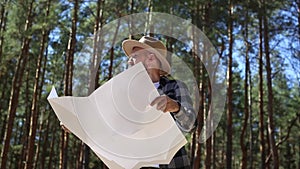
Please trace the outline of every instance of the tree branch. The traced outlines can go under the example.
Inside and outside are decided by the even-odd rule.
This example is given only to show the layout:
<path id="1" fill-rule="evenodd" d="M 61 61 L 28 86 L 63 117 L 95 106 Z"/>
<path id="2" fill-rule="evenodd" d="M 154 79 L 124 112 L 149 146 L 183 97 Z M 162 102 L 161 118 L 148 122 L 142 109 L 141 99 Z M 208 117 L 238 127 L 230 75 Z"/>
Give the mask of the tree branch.
<path id="1" fill-rule="evenodd" d="M 296 116 L 291 122 L 287 129 L 287 135 L 276 144 L 277 149 L 281 144 L 282 144 L 289 138 L 292 127 L 293 127 L 298 119 L 299 118 L 300 120 L 300 112 L 298 112 Z M 272 152 L 270 152 L 265 162 L 265 164 L 269 163 L 270 158 L 271 160 Z"/>

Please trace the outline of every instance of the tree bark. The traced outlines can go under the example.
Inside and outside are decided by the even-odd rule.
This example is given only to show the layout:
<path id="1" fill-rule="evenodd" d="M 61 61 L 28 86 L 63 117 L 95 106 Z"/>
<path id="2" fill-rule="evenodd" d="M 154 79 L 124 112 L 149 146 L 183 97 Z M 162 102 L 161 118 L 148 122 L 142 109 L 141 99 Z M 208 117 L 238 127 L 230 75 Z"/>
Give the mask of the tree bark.
<path id="1" fill-rule="evenodd" d="M 99 65 L 101 61 L 101 56 L 98 55 L 100 55 L 102 46 L 101 40 L 101 33 L 99 30 L 102 28 L 103 24 L 103 14 L 104 0 L 98 0 L 97 3 L 97 8 L 95 20 L 94 29 L 93 48 L 93 57 L 91 61 L 92 63 L 90 69 L 89 88 L 89 89 L 88 93 L 91 94 L 95 89 L 99 87 L 99 82 L 98 84 L 99 78 L 98 73 L 99 69 Z"/>
<path id="2" fill-rule="evenodd" d="M 67 96 L 71 96 L 72 94 L 72 88 L 73 66 L 74 57 L 76 41 L 76 37 L 77 25 L 78 18 L 79 0 L 74 0 L 74 4 L 72 20 L 72 27 L 71 27 L 66 56 L 65 65 L 66 69 L 65 67 L 64 91 L 64 95 Z M 60 169 L 67 169 L 68 155 L 68 154 L 69 134 L 62 129 L 61 142 L 60 166 Z"/>
<path id="3" fill-rule="evenodd" d="M 116 39 L 118 35 L 120 23 L 120 18 L 118 21 L 118 24 L 115 31 L 113 39 L 111 45 L 112 43 L 112 46 L 110 50 L 110 59 L 109 72 L 108 79 L 111 79 L 113 75 L 112 76 L 113 71 L 113 67 L 114 53 L 114 46 Z"/>
<path id="4" fill-rule="evenodd" d="M 46 153 L 48 148 L 52 148 L 47 146 L 49 145 L 49 141 L 48 139 L 50 134 L 49 129 L 50 131 L 50 122 L 48 121 L 51 121 L 47 119 L 44 123 L 47 123 L 43 126 L 47 126 L 44 128 L 45 132 L 45 133 L 42 138 L 43 138 L 44 142 L 43 140 L 43 143 L 40 160 L 41 161 L 40 168 L 41 169 L 45 169 Z"/>
<path id="5" fill-rule="evenodd" d="M 230 0 L 229 3 L 229 10 L 228 27 L 229 47 L 228 63 L 227 70 L 227 113 L 226 111 L 227 119 L 227 129 L 226 134 L 227 132 L 226 155 L 226 167 L 227 169 L 231 169 L 232 167 L 232 131 L 233 133 L 232 124 L 232 120 L 233 104 L 232 102 L 233 96 L 232 81 L 233 83 L 232 72 L 232 67 L 233 41 L 233 20 L 232 22 L 233 7 L 232 0 Z"/>
<path id="6" fill-rule="evenodd" d="M 38 162 L 41 162 L 40 157 L 41 151 L 41 147 L 42 141 L 46 141 L 42 139 L 43 136 L 41 135 L 37 136 L 41 139 L 38 139 L 37 147 L 35 151 L 35 155 L 33 165 L 33 167 L 31 168 L 35 169 L 39 169 L 41 168 L 37 166 L 41 163 Z M 40 121 L 42 122 L 40 123 L 38 129 L 39 133 L 41 133 L 42 129 L 43 131 L 44 125 L 44 121 Z"/>
<path id="7" fill-rule="evenodd" d="M 6 6 L 8 5 L 8 1 L 6 0 L 4 0 L 0 7 L 0 14 L 1 18 L 0 19 L 0 52 L 0 65 L 3 65 L 3 57 L 4 59 L 3 53 L 4 35 L 4 33 L 6 30 L 7 19 L 8 11 Z M 2 112 L 7 111 L 2 107 L 4 106 L 3 103 L 6 103 L 6 99 L 5 94 L 6 96 L 6 91 L 4 90 L 2 90 L 0 98 L 0 112 L 2 115 Z M 0 141 L 2 144 L 5 131 L 6 118 L 3 118 L 3 121 L 1 117 L 0 122 L 1 126 L 0 135 Z M 1 83 L 0 87 L 3 89 L 7 88 L 7 78 L 3 78 L 3 74 L 5 73 L 0 73 L 0 80 L 1 78 L 0 85 Z M 0 67 L 0 71 L 2 72 L 2 67 Z"/>
<path id="8" fill-rule="evenodd" d="M 212 166 L 212 157 L 213 143 L 212 141 L 213 135 L 209 136 L 209 138 L 207 134 L 206 139 L 206 148 L 205 167 L 206 169 L 210 169 Z M 212 130 L 215 124 L 213 124 L 214 122 L 212 118 L 214 113 L 213 110 L 208 108 L 208 112 L 206 108 L 207 107 L 214 107 L 213 103 L 214 102 L 210 100 L 210 96 L 207 102 L 211 104 L 207 106 L 204 102 L 203 105 L 205 114 L 207 111 L 206 121 L 207 121 L 206 125 L 206 129 L 209 134 Z M 202 10 L 203 12 L 202 16 L 204 23 L 202 26 L 202 30 L 206 33 L 208 33 L 208 29 L 209 29 L 208 25 L 210 25 L 210 11 L 211 5 L 209 1 L 202 6 Z M 202 85 L 202 89 L 206 89 L 208 91 L 208 95 L 211 96 L 211 90 L 210 85 L 205 82 L 209 81 L 205 72 L 206 69 L 203 64 L 201 67 Z M 210 56 L 209 50 L 206 44 L 204 47 L 203 58 L 201 59 L 203 63 L 211 62 L 208 65 L 214 65 L 211 63 L 213 61 L 210 59 L 207 60 Z M 214 73 L 212 78 L 213 80 L 213 85 L 214 83 L 216 78 Z M 202 91 L 203 94 L 202 99 L 205 99 L 206 97 L 204 93 L 204 91 Z"/>
<path id="9" fill-rule="evenodd" d="M 49 159 L 48 168 L 49 169 L 55 168 L 52 166 L 52 164 L 54 153 L 55 145 L 56 141 L 56 137 L 55 136 L 56 131 L 55 129 L 57 128 L 53 127 L 56 125 L 50 127 L 51 131 L 51 135 L 52 135 L 51 141 L 49 149 L 50 149 L 49 155 Z"/>
<path id="10" fill-rule="evenodd" d="M 147 25 L 145 25 L 144 34 L 146 35 L 148 31 L 148 35 L 151 37 L 154 37 L 154 27 L 152 21 L 152 13 L 151 13 L 153 10 L 153 0 L 148 0 L 147 5 L 148 12 L 147 17 L 145 24 Z"/>
<path id="11" fill-rule="evenodd" d="M 130 19 L 128 22 L 129 32 L 130 33 L 128 37 L 129 39 L 133 39 L 134 34 L 133 32 L 134 28 L 133 27 L 133 22 L 135 22 Z M 136 9 L 135 11 L 135 2 L 134 4 L 135 0 L 130 0 L 128 1 L 129 5 L 129 9 L 130 9 L 129 13 L 131 14 L 135 13 Z"/>
<path id="12" fill-rule="evenodd" d="M 8 12 L 6 5 L 8 5 L 8 4 L 7 0 L 4 0 L 4 2 L 2 2 L 0 9 L 0 17 L 1 15 L 0 22 L 0 34 L 1 32 L 0 41 L 0 65 L 2 64 L 3 52 L 4 36 L 3 34 L 6 30 L 6 24 Z M 1 107 L 0 110 L 1 112 Z M 1 75 L 0 77 L 1 79 Z"/>
<path id="13" fill-rule="evenodd" d="M 249 62 L 249 68 L 248 72 L 249 78 L 249 94 L 248 98 L 249 96 L 248 102 L 249 100 L 249 141 L 250 139 L 249 148 L 249 169 L 253 169 L 253 154 L 254 156 L 253 152 L 254 140 L 253 133 L 253 129 L 254 127 L 252 126 L 253 122 L 253 118 L 252 103 L 253 102 L 252 99 L 253 87 L 251 75 L 252 74 L 251 72 L 250 65 L 251 65 Z"/>
<path id="14" fill-rule="evenodd" d="M 6 118 L 3 118 L 3 120 L 1 119 L 0 125 L 1 123 L 0 137 L 0 141 L 2 144 L 4 137 L 6 124 L 7 124 Z M 7 78 L 5 78 L 3 82 L 3 86 L 0 86 L 4 88 L 2 89 L 6 89 L 8 85 Z M 6 93 L 5 95 L 5 90 L 4 90 L 1 92 L 0 101 L 3 97 L 3 99 L 7 97 L 5 97 Z M 0 104 L 0 112 L 3 116 L 5 115 L 1 113 L 3 112 L 3 113 L 7 110 L 3 109 L 2 105 L 3 106 L 4 105 Z M 3 103 L 2 100 L 1 103 Z"/>
<path id="15" fill-rule="evenodd" d="M 260 154 L 261 152 L 260 159 L 261 163 L 260 161 L 261 166 L 260 167 L 261 169 L 265 169 L 266 165 L 265 164 L 266 155 L 264 154 L 266 153 L 265 142 L 264 127 L 265 129 L 264 122 L 264 108 L 263 110 L 264 104 L 264 100 L 263 81 L 264 77 L 263 76 L 263 69 L 264 65 L 263 60 L 263 34 L 262 21 L 262 17 L 261 10 L 259 10 L 259 15 L 258 13 L 259 21 L 259 124 L 260 148 Z"/>
<path id="16" fill-rule="evenodd" d="M 201 69 L 203 70 L 200 65 L 200 61 L 197 55 L 195 55 L 194 58 L 196 66 L 196 71 L 199 77 L 201 76 L 202 77 L 199 81 L 199 87 L 200 95 L 199 93 L 200 98 L 199 109 L 197 119 L 196 119 L 198 122 L 197 130 L 194 132 L 196 133 L 195 136 L 196 136 L 195 140 L 196 140 L 194 144 L 195 144 L 195 148 L 196 152 L 195 151 L 195 156 L 193 164 L 194 169 L 198 169 L 201 168 L 201 161 L 202 149 L 201 144 L 199 141 L 200 135 L 204 124 L 204 99 L 205 101 L 203 78 L 205 76 L 200 74 L 202 73 Z M 196 51 L 198 45 L 196 45 L 195 48 Z M 194 51 L 193 53 L 195 53 Z"/>
<path id="17" fill-rule="evenodd" d="M 192 38 L 193 42 L 192 54 L 194 62 L 194 71 L 195 76 L 200 78 L 196 79 L 199 86 L 199 108 L 198 112 L 197 119 L 196 118 L 198 124 L 197 128 L 195 132 L 195 142 L 193 143 L 195 148 L 194 156 L 193 167 L 194 169 L 198 169 L 203 167 L 203 165 L 201 165 L 203 148 L 202 150 L 202 143 L 200 143 L 201 132 L 203 128 L 204 124 L 204 103 L 205 99 L 204 90 L 204 76 L 203 65 L 201 64 L 200 57 L 197 52 L 198 50 L 199 52 L 199 39 L 196 38 L 196 29 L 195 31 L 193 26 L 192 30 L 193 34 Z M 199 26 L 199 21 L 198 21 L 200 14 L 200 6 L 195 0 L 191 3 L 193 3 L 192 14 L 193 12 L 192 19 L 192 23 L 197 26 Z"/>
<path id="18" fill-rule="evenodd" d="M 244 103 L 244 113 L 245 115 L 242 130 L 240 138 L 240 144 L 242 152 L 242 164 L 241 168 L 244 169 L 248 168 L 247 167 L 247 160 L 248 162 L 247 155 L 247 147 L 245 143 L 246 134 L 248 123 L 249 115 L 249 111 L 248 106 L 249 108 L 248 101 L 248 77 L 249 65 L 249 61 L 248 54 L 246 54 L 246 67 L 245 72 L 244 89 L 245 98 Z"/>
<path id="19" fill-rule="evenodd" d="M 269 137 L 269 141 L 271 152 L 273 159 L 273 167 L 274 169 L 278 169 L 279 167 L 279 162 L 278 151 L 276 146 L 275 139 L 273 113 L 273 98 L 272 79 L 272 71 L 270 58 L 269 43 L 268 20 L 266 16 L 267 15 L 263 15 L 264 35 L 264 43 L 266 62 L 267 81 L 268 97 L 268 102 L 267 106 L 268 114 L 268 127 Z M 267 13 L 266 7 L 265 0 L 263 0 L 264 13 Z"/>
<path id="20" fill-rule="evenodd" d="M 194 135 L 195 139 L 193 145 L 195 150 L 193 153 L 193 159 L 192 165 L 193 163 L 193 169 L 198 169 L 203 167 L 201 164 L 201 160 L 203 150 L 202 147 L 202 143 L 200 143 L 200 139 L 202 128 L 203 130 L 204 122 L 204 103 L 205 99 L 204 90 L 204 86 L 203 82 L 204 82 L 203 68 L 201 64 L 200 57 L 201 56 L 197 55 L 197 51 L 199 51 L 199 39 L 196 38 L 196 32 L 193 26 L 192 30 L 193 34 L 192 37 L 193 43 L 192 54 L 194 62 L 194 73 L 196 78 L 197 76 L 197 83 L 199 86 L 199 108 L 197 117 L 197 121 L 198 125 L 197 127 Z M 193 5 L 191 13 L 193 14 L 192 16 L 192 23 L 197 26 L 199 27 L 200 6 L 197 2 L 196 0 L 192 1 Z"/>
<path id="21" fill-rule="evenodd" d="M 248 93 L 248 73 L 250 69 L 249 57 L 249 53 L 250 45 L 248 41 L 248 10 L 246 9 L 247 10 L 246 13 L 245 30 L 244 41 L 246 48 L 246 52 L 245 50 L 246 56 L 245 61 L 246 59 L 245 66 L 245 71 L 244 90 L 244 120 L 242 129 L 240 137 L 240 144 L 242 152 L 242 163 L 241 167 L 242 169 L 246 169 L 247 167 L 247 160 L 248 162 L 247 155 L 247 147 L 245 143 L 246 134 L 248 123 L 249 116 Z"/>
<path id="22" fill-rule="evenodd" d="M 18 102 L 20 91 L 22 85 L 22 81 L 24 73 L 25 65 L 26 67 L 29 51 L 29 47 L 31 40 L 29 37 L 25 37 L 22 43 L 21 53 L 20 53 L 17 64 L 12 86 L 10 99 L 9 104 L 6 131 L 4 137 L 4 143 L 3 148 L 1 154 L 1 169 L 5 169 L 6 168 L 8 153 L 10 145 L 10 140 L 12 135 L 12 131 L 17 108 L 18 106 Z M 24 30 L 27 31 L 31 28 L 32 24 L 33 16 L 32 17 L 33 9 L 33 5 L 34 1 L 31 1 L 28 7 L 26 22 Z"/>

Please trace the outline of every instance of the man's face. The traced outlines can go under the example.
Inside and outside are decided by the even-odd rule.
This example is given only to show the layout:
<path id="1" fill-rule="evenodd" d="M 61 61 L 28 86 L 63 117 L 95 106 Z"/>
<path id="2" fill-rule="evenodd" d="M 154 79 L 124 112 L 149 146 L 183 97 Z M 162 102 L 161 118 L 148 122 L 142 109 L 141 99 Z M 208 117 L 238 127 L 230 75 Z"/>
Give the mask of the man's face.
<path id="1" fill-rule="evenodd" d="M 146 70 L 155 69 L 159 70 L 160 68 L 160 62 L 155 55 L 155 54 L 148 51 L 142 48 L 138 47 L 134 47 L 130 56 L 129 61 L 128 59 L 128 64 L 132 66 L 133 65 L 138 64 L 136 63 L 142 62 L 146 69 Z"/>

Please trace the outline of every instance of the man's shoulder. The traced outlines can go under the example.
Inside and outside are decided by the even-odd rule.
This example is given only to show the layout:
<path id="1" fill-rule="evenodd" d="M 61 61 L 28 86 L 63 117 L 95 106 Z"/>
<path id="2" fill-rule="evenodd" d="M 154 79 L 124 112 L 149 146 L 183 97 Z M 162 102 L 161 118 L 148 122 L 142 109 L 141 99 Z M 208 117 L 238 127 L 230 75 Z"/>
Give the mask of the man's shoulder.
<path id="1" fill-rule="evenodd" d="M 187 85 L 183 82 L 180 80 L 173 78 L 175 77 L 169 76 L 162 76 L 160 80 L 160 85 L 163 87 L 171 88 L 175 89 L 179 88 L 182 89 L 187 88 Z"/>
<path id="2" fill-rule="evenodd" d="M 163 84 L 175 84 L 181 86 L 186 86 L 186 85 L 183 81 L 176 79 L 172 76 L 170 75 L 166 75 L 168 76 L 161 76 L 160 83 Z"/>
<path id="3" fill-rule="evenodd" d="M 177 79 L 176 81 L 175 78 L 174 78 L 170 75 L 164 75 L 166 76 L 161 76 L 160 80 L 160 84 L 164 85 L 169 84 L 175 83 L 173 84 L 177 83 Z"/>

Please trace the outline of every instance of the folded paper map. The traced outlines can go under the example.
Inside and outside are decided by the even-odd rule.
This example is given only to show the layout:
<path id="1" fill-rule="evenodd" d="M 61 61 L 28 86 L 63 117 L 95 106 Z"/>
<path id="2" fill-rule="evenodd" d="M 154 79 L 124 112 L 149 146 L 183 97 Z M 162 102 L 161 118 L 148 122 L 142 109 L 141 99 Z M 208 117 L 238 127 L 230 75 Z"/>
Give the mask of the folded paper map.
<path id="1" fill-rule="evenodd" d="M 151 166 L 159 164 L 168 164 L 177 151 L 186 144 L 186 139 L 176 125 L 172 117 L 169 113 L 164 113 L 149 105 L 151 101 L 159 95 L 143 65 L 140 63 L 119 74 L 100 87 L 87 97 L 74 97 L 68 96 L 58 97 L 54 87 L 48 97 L 48 100 L 59 120 L 75 135 L 91 148 L 104 163 L 111 169 L 126 168 L 124 169 L 138 168 L 145 166 Z"/>

